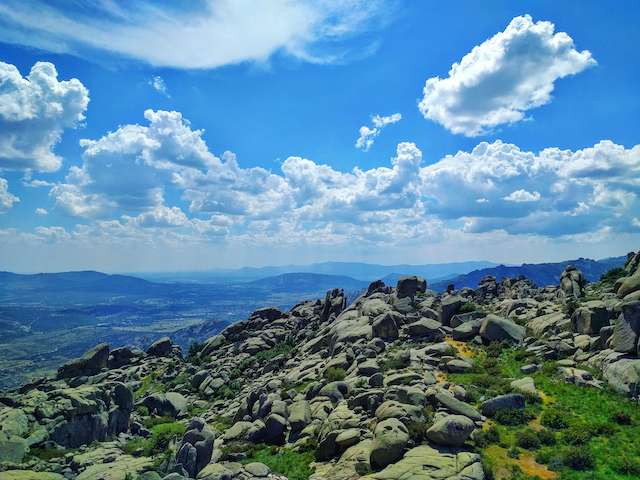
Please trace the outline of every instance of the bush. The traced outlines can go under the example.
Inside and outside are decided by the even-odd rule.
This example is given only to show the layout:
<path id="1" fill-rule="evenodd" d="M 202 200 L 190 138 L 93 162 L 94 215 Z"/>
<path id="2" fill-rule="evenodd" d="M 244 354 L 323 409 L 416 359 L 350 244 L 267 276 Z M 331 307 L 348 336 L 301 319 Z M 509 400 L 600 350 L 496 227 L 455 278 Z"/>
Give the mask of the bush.
<path id="1" fill-rule="evenodd" d="M 461 305 L 461 306 L 458 311 L 458 314 L 461 314 L 470 313 L 478 310 L 478 307 L 472 302 L 466 302 Z"/>
<path id="2" fill-rule="evenodd" d="M 530 414 L 524 410 L 520 409 L 504 409 L 497 411 L 493 418 L 497 422 L 504 425 L 512 426 L 525 424 L 526 422 L 532 418 Z"/>
<path id="3" fill-rule="evenodd" d="M 186 429 L 184 425 L 178 422 L 156 424 L 151 429 L 151 435 L 148 439 L 139 438 L 135 438 L 126 443 L 124 449 L 125 453 L 132 454 L 141 450 L 144 456 L 156 456 L 165 453 L 171 442 L 175 439 L 182 437 Z"/>
<path id="4" fill-rule="evenodd" d="M 499 444 L 501 440 L 499 430 L 495 425 L 491 425 L 487 430 L 479 430 L 475 432 L 473 438 L 475 443 L 477 447 L 481 448 L 485 448 L 491 444 Z"/>
<path id="5" fill-rule="evenodd" d="M 432 407 L 426 407 L 423 411 L 424 419 L 420 421 L 413 421 L 408 424 L 407 427 L 410 438 L 416 442 L 419 443 L 426 440 L 426 433 L 428 429 L 432 426 L 433 422 L 433 411 Z"/>
<path id="6" fill-rule="evenodd" d="M 543 429 L 539 431 L 538 430 L 537 435 L 539 440 L 542 445 L 554 445 L 556 442 L 556 438 L 555 434 L 551 431 L 546 429 Z"/>
<path id="7" fill-rule="evenodd" d="M 581 447 L 572 447 L 563 452 L 562 457 L 562 464 L 575 470 L 586 470 L 594 467 L 595 463 L 593 455 L 589 449 L 583 446 Z"/>
<path id="8" fill-rule="evenodd" d="M 381 371 L 395 370 L 402 369 L 408 366 L 410 359 L 405 355 L 400 354 L 390 357 L 389 357 L 382 361 L 381 366 Z"/>
<path id="9" fill-rule="evenodd" d="M 507 451 L 507 455 L 511 458 L 517 459 L 520 455 L 520 452 L 518 448 L 514 446 Z"/>
<path id="10" fill-rule="evenodd" d="M 326 378 L 329 382 L 340 381 L 344 380 L 346 373 L 344 369 L 340 368 L 330 367 L 325 372 L 325 376 Z"/>
<path id="11" fill-rule="evenodd" d="M 243 463 L 260 462 L 266 465 L 275 473 L 286 476 L 290 480 L 307 480 L 313 472 L 310 465 L 315 460 L 312 452 L 295 452 L 286 448 L 280 448 L 262 445 L 258 445 L 249 451 L 247 458 L 241 462 Z"/>
<path id="12" fill-rule="evenodd" d="M 542 425 L 543 425 L 556 430 L 567 428 L 568 422 L 569 413 L 565 411 L 559 409 L 553 408 L 549 408 L 544 410 L 541 416 L 541 421 Z"/>
<path id="13" fill-rule="evenodd" d="M 571 425 L 570 427 L 563 431 L 561 437 L 563 442 L 572 445 L 584 445 L 589 441 L 593 434 L 590 428 L 586 424 L 578 423 L 580 424 Z"/>
<path id="14" fill-rule="evenodd" d="M 534 430 L 528 428 L 516 433 L 516 442 L 519 447 L 530 450 L 540 448 L 541 442 L 537 434 Z"/>
<path id="15" fill-rule="evenodd" d="M 190 344 L 188 351 L 187 360 L 192 361 L 198 357 L 200 352 L 201 352 L 205 345 L 206 344 L 198 342 L 194 342 Z"/>
<path id="16" fill-rule="evenodd" d="M 614 463 L 613 468 L 616 472 L 625 475 L 632 475 L 636 477 L 640 476 L 640 459 L 635 457 L 629 457 L 625 455 L 620 458 Z"/>
<path id="17" fill-rule="evenodd" d="M 600 281 L 604 283 L 613 285 L 618 279 L 627 276 L 627 272 L 622 267 L 617 267 L 612 269 L 611 269 L 606 272 L 601 276 Z"/>
<path id="18" fill-rule="evenodd" d="M 612 416 L 612 420 L 616 423 L 620 425 L 631 425 L 632 421 L 631 417 L 625 412 L 621 411 L 617 411 L 619 412 L 615 412 Z"/>

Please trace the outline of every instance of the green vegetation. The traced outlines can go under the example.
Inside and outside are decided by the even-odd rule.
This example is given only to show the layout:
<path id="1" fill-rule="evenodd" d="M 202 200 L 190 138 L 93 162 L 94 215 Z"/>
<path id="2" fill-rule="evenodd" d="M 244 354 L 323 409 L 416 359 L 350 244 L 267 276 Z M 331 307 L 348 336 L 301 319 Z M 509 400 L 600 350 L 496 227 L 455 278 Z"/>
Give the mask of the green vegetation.
<path id="1" fill-rule="evenodd" d="M 466 302 L 461 305 L 461 306 L 458 311 L 458 314 L 470 313 L 478 310 L 478 306 L 472 302 Z"/>
<path id="2" fill-rule="evenodd" d="M 401 352 L 386 358 L 380 363 L 380 367 L 383 372 L 391 370 L 398 370 L 407 367 L 409 362 L 407 356 Z"/>
<path id="3" fill-rule="evenodd" d="M 543 393 L 543 402 L 528 403 L 522 418 L 513 412 L 500 414 L 488 428 L 474 435 L 474 440 L 490 479 L 498 470 L 500 479 L 507 479 L 505 472 L 512 468 L 510 480 L 533 478 L 531 457 L 535 457 L 534 467 L 556 472 L 558 480 L 630 480 L 639 478 L 640 470 L 640 413 L 636 405 L 612 391 L 580 386 L 564 382 L 557 376 L 555 362 L 545 362 L 540 370 L 532 376 L 539 391 Z M 510 391 L 510 381 L 526 376 L 520 372 L 520 366 L 533 361 L 524 350 L 498 345 L 476 348 L 473 352 L 476 367 L 470 372 L 449 375 L 449 380 L 464 386 L 470 396 L 469 401 L 477 406 L 485 399 Z"/>
<path id="4" fill-rule="evenodd" d="M 161 393 L 166 391 L 166 387 L 164 383 L 160 382 L 158 379 L 158 374 L 154 371 L 148 375 L 143 378 L 141 383 L 137 390 L 134 393 L 134 398 L 137 399 L 144 397 L 146 395 L 153 393 Z"/>
<path id="5" fill-rule="evenodd" d="M 340 368 L 330 367 L 325 372 L 325 377 L 329 382 L 340 381 L 344 380 L 346 373 L 344 369 Z"/>
<path id="6" fill-rule="evenodd" d="M 242 463 L 260 462 L 268 466 L 274 472 L 285 476 L 290 480 L 307 480 L 313 472 L 310 465 L 314 460 L 314 455 L 310 452 L 295 452 L 289 449 L 263 445 L 256 445 L 249 453 L 247 457 Z"/>
<path id="7" fill-rule="evenodd" d="M 181 423 L 175 421 L 157 424 L 151 428 L 151 436 L 146 439 L 138 437 L 131 440 L 125 445 L 124 449 L 125 453 L 132 454 L 141 453 L 145 456 L 156 456 L 165 454 L 169 448 L 172 441 L 181 438 L 187 428 Z"/>
<path id="8" fill-rule="evenodd" d="M 600 281 L 605 287 L 609 286 L 609 287 L 613 286 L 618 279 L 627 276 L 628 274 L 623 268 L 619 267 L 611 269 L 605 273 L 601 276 Z"/>

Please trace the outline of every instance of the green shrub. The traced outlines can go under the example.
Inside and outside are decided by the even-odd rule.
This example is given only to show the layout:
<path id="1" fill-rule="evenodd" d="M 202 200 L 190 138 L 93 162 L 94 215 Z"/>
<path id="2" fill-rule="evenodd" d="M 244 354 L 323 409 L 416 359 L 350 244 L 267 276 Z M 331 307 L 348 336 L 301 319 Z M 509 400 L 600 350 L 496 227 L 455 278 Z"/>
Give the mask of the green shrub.
<path id="1" fill-rule="evenodd" d="M 530 450 L 536 449 L 540 447 L 541 442 L 537 434 L 534 430 L 530 428 L 525 429 L 516 433 L 516 442 L 519 447 Z"/>
<path id="2" fill-rule="evenodd" d="M 262 445 L 258 445 L 249 451 L 247 458 L 242 461 L 242 463 L 260 462 L 266 465 L 275 473 L 286 476 L 290 480 L 307 480 L 313 472 L 310 465 L 314 460 L 314 455 L 310 452 L 295 452 L 289 449 Z"/>
<path id="3" fill-rule="evenodd" d="M 380 365 L 382 371 L 395 370 L 403 369 L 408 366 L 408 359 L 404 356 L 398 353 L 398 355 L 388 357 L 388 358 L 384 359 Z"/>
<path id="4" fill-rule="evenodd" d="M 460 307 L 457 314 L 461 314 L 470 313 L 478 310 L 478 307 L 472 302 L 464 302 Z"/>
<path id="5" fill-rule="evenodd" d="M 497 412 L 493 417 L 495 421 L 503 425 L 513 426 L 525 424 L 529 420 L 531 419 L 531 415 L 525 410 L 519 409 L 502 409 Z"/>
<path id="6" fill-rule="evenodd" d="M 595 460 L 591 451 L 583 446 L 579 447 L 572 447 L 564 451 L 562 455 L 562 463 L 566 466 L 575 470 L 585 470 L 593 468 L 595 464 Z"/>
<path id="7" fill-rule="evenodd" d="M 346 377 L 346 373 L 344 369 L 340 368 L 330 367 L 325 371 L 325 375 L 326 379 L 330 382 L 338 381 L 342 381 Z"/>
<path id="8" fill-rule="evenodd" d="M 520 452 L 518 448 L 514 446 L 513 446 L 507 451 L 507 455 L 511 458 L 515 458 L 515 459 L 519 458 L 520 454 Z"/>
<path id="9" fill-rule="evenodd" d="M 601 276 L 600 281 L 606 284 L 613 285 L 620 278 L 624 277 L 628 275 L 624 268 L 617 267 L 612 269 L 611 269 L 606 272 Z"/>
<path id="10" fill-rule="evenodd" d="M 124 448 L 125 453 L 132 454 L 141 450 L 144 456 L 156 456 L 165 453 L 171 442 L 175 439 L 181 438 L 186 429 L 182 423 L 176 422 L 157 424 L 151 428 L 151 436 L 146 439 L 138 437 L 129 440 Z"/>
<path id="11" fill-rule="evenodd" d="M 582 423 L 578 423 L 572 425 L 568 428 L 563 431 L 561 435 L 562 442 L 572 445 L 583 445 L 587 443 L 591 438 L 593 434 L 589 426 Z"/>
<path id="12" fill-rule="evenodd" d="M 630 416 L 630 415 L 625 412 L 621 411 L 617 411 L 619 412 L 615 412 L 612 416 L 612 420 L 616 423 L 620 425 L 630 425 L 632 424 L 632 420 Z"/>
<path id="13" fill-rule="evenodd" d="M 414 421 L 410 422 L 407 426 L 408 432 L 411 439 L 418 443 L 425 441 L 427 437 L 426 436 L 427 431 L 433 424 L 433 411 L 432 407 L 426 407 L 423 412 L 424 420 Z"/>
<path id="14" fill-rule="evenodd" d="M 199 353 L 204 349 L 205 344 L 200 342 L 192 342 L 189 347 L 187 356 L 187 360 L 193 363 L 193 359 L 194 360 L 199 357 Z"/>
<path id="15" fill-rule="evenodd" d="M 479 430 L 475 432 L 473 438 L 475 443 L 477 447 L 481 448 L 485 448 L 492 444 L 499 444 L 501 440 L 499 430 L 495 425 L 491 425 L 487 430 Z"/>
<path id="16" fill-rule="evenodd" d="M 618 459 L 617 459 L 613 465 L 613 469 L 618 473 L 625 475 L 628 475 L 636 477 L 640 477 L 640 458 L 636 457 L 630 457 L 625 455 Z"/>
<path id="17" fill-rule="evenodd" d="M 541 421 L 542 425 L 543 425 L 556 430 L 567 428 L 568 424 L 569 413 L 563 410 L 555 408 L 546 408 L 543 412 L 541 416 Z"/>
<path id="18" fill-rule="evenodd" d="M 543 429 L 539 431 L 538 430 L 537 435 L 539 440 L 542 445 L 554 445 L 556 442 L 556 438 L 555 434 L 551 431 L 547 429 Z"/>

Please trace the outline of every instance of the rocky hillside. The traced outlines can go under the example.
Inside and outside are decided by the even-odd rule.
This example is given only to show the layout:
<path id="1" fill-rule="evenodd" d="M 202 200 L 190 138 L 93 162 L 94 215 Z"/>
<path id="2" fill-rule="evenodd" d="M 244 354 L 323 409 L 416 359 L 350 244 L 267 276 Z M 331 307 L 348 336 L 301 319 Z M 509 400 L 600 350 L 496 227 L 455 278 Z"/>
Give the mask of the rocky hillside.
<path id="1" fill-rule="evenodd" d="M 43 378 L 0 395 L 0 480 L 160 480 L 200 479 L 205 480 L 275 479 L 352 480 L 629 479 L 640 478 L 640 414 L 634 399 L 640 392 L 640 254 L 630 254 L 623 269 L 611 270 L 598 282 L 588 284 L 579 269 L 567 266 L 558 285 L 538 289 L 530 280 L 482 278 L 478 286 L 437 295 L 420 277 L 401 278 L 393 289 L 380 281 L 372 283 L 364 294 L 348 305 L 343 290 L 331 290 L 324 299 L 297 304 L 288 312 L 266 307 L 183 353 L 168 337 L 157 341 L 145 351 L 99 344 L 80 358 L 61 366 L 55 378 Z"/>

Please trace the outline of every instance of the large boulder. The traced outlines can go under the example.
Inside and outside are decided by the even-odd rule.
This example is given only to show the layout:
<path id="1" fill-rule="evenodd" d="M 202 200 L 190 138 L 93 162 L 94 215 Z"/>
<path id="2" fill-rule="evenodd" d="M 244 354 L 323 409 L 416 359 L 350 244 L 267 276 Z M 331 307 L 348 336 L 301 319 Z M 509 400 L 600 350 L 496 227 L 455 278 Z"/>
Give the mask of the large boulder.
<path id="1" fill-rule="evenodd" d="M 397 312 L 388 312 L 383 314 L 382 314 L 375 318 L 372 324 L 372 333 L 373 337 L 378 337 L 387 340 L 393 340 L 398 338 L 398 324 L 402 317 Z"/>
<path id="2" fill-rule="evenodd" d="M 619 298 L 623 298 L 635 292 L 640 291 L 640 268 L 635 273 L 627 277 L 623 278 L 620 282 L 616 292 Z"/>
<path id="3" fill-rule="evenodd" d="M 422 318 L 410 324 L 406 328 L 407 333 L 412 337 L 416 338 L 429 339 L 427 340 L 438 342 L 443 340 L 445 335 L 442 329 L 442 324 L 435 320 L 428 318 Z"/>
<path id="4" fill-rule="evenodd" d="M 460 415 L 447 415 L 439 419 L 428 429 L 426 434 L 428 439 L 432 442 L 440 445 L 449 446 L 461 446 L 469 437 L 475 428 L 474 422 L 468 417 Z"/>
<path id="5" fill-rule="evenodd" d="M 612 388 L 622 394 L 635 398 L 640 397 L 640 359 L 632 359 L 624 358 L 606 365 L 603 370 L 603 377 Z"/>
<path id="6" fill-rule="evenodd" d="M 587 305 L 577 308 L 574 312 L 571 318 L 572 326 L 572 330 L 577 333 L 594 335 L 599 333 L 602 328 L 609 325 L 610 314 L 603 301 L 593 301 L 587 303 Z"/>
<path id="7" fill-rule="evenodd" d="M 494 416 L 498 412 L 502 410 L 523 410 L 526 404 L 524 395 L 519 394 L 508 394 L 502 395 L 487 400 L 481 404 L 481 411 L 483 415 L 490 417 Z"/>
<path id="8" fill-rule="evenodd" d="M 385 467 L 390 464 L 394 463 L 401 458 L 406 448 L 409 438 L 407 427 L 401 422 L 395 418 L 391 418 L 378 423 L 374 431 L 374 439 L 371 447 L 370 460 L 371 466 L 376 469 L 380 469 Z"/>
<path id="9" fill-rule="evenodd" d="M 70 378 L 84 376 L 91 376 L 99 373 L 102 369 L 107 367 L 107 363 L 109 358 L 109 344 L 101 343 L 89 350 L 81 357 L 70 361 L 60 367 L 57 374 L 58 378 Z"/>
<path id="10" fill-rule="evenodd" d="M 498 341 L 505 341 L 515 343 L 519 343 L 524 339 L 525 333 L 525 328 L 508 319 L 491 314 L 486 317 L 482 321 L 479 333 L 483 340 L 487 342 Z"/>
<path id="11" fill-rule="evenodd" d="M 161 416 L 170 416 L 175 417 L 184 410 L 186 409 L 187 401 L 183 395 L 177 392 L 169 392 L 165 393 L 154 393 L 144 398 L 141 402 L 141 404 L 147 407 L 150 413 L 155 413 Z"/>
<path id="12" fill-rule="evenodd" d="M 122 367 L 128 365 L 132 363 L 144 355 L 144 353 L 139 349 L 135 347 L 124 346 L 111 350 L 108 360 L 108 368 L 113 369 Z"/>
<path id="13" fill-rule="evenodd" d="M 451 318 L 458 313 L 461 307 L 465 302 L 465 298 L 455 295 L 451 295 L 444 298 L 441 303 L 439 315 L 441 323 L 446 326 L 449 326 Z"/>
<path id="14" fill-rule="evenodd" d="M 146 352 L 149 356 L 162 357 L 170 356 L 172 352 L 173 348 L 173 343 L 169 337 L 162 337 L 150 345 Z"/>
<path id="15" fill-rule="evenodd" d="M 215 435 L 213 431 L 208 428 L 203 420 L 198 418 L 195 418 L 190 421 L 187 432 L 184 435 L 181 444 L 177 450 L 176 463 L 184 468 L 191 478 L 196 478 L 197 474 L 209 463 L 212 457 Z"/>
<path id="16" fill-rule="evenodd" d="M 479 455 L 475 453 L 444 450 L 439 450 L 427 445 L 421 445 L 410 450 L 397 462 L 388 466 L 381 471 L 362 477 L 362 480 L 485 480 L 485 476 Z"/>
<path id="17" fill-rule="evenodd" d="M 412 299 L 418 292 L 422 293 L 426 292 L 427 284 L 426 280 L 424 278 L 416 276 L 404 276 L 399 278 L 396 289 L 396 296 L 399 298 L 411 297 Z"/>
<path id="18" fill-rule="evenodd" d="M 612 349 L 618 352 L 638 354 L 638 339 L 640 336 L 640 301 L 626 302 L 621 307 L 621 312 L 614 324 L 613 334 L 610 340 Z"/>
<path id="19" fill-rule="evenodd" d="M 565 268 L 561 275 L 560 282 L 560 288 L 566 298 L 579 298 L 583 295 L 583 291 L 586 284 L 587 283 L 581 271 L 571 264 Z"/>

